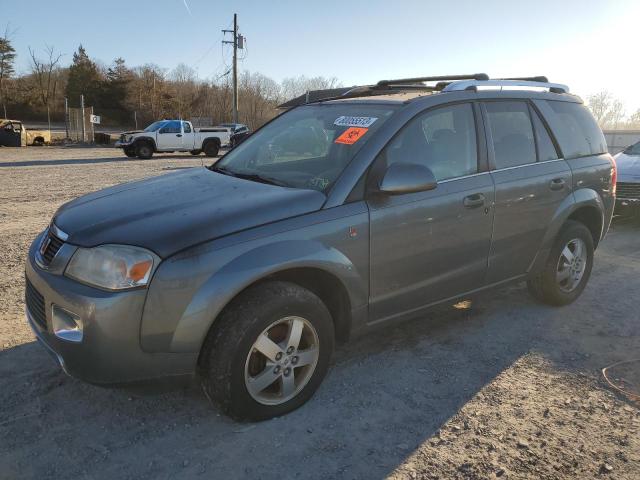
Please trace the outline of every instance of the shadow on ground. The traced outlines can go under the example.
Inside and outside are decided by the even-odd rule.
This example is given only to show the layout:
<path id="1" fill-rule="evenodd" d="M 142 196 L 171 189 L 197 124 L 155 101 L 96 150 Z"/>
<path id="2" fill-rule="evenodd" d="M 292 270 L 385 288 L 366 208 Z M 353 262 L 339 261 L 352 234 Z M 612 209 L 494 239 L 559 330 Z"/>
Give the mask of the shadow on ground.
<path id="1" fill-rule="evenodd" d="M 314 398 L 306 405 L 285 417 L 255 424 L 238 424 L 217 413 L 194 385 L 150 396 L 127 389 L 106 389 L 87 385 L 63 375 L 39 345 L 31 343 L 0 352 L 0 439 L 0 473 L 10 477 L 165 478 L 206 475 L 224 478 L 384 478 L 494 378 L 528 352 L 540 353 L 559 368 L 598 377 L 601 367 L 623 360 L 640 347 L 640 327 L 637 321 L 637 284 L 627 280 L 640 274 L 640 244 L 635 237 L 640 230 L 623 224 L 615 227 L 605 247 L 599 250 L 593 277 L 582 298 L 572 306 L 558 309 L 535 304 L 522 284 L 471 298 L 470 308 L 439 307 L 423 318 L 383 329 L 338 349 L 334 367 Z"/>
<path id="2" fill-rule="evenodd" d="M 152 161 L 162 159 L 169 159 L 171 160 L 188 159 L 192 160 L 200 158 L 196 156 L 186 155 L 156 156 L 145 160 L 135 158 L 130 158 L 124 156 L 112 157 L 88 158 L 66 159 L 44 160 L 28 160 L 8 162 L 4 162 L 0 163 L 0 168 L 15 167 L 48 166 L 77 165 L 103 164 L 108 163 L 125 163 L 134 161 L 139 162 Z M 205 163 L 214 161 L 214 159 L 206 157 L 201 158 Z"/>

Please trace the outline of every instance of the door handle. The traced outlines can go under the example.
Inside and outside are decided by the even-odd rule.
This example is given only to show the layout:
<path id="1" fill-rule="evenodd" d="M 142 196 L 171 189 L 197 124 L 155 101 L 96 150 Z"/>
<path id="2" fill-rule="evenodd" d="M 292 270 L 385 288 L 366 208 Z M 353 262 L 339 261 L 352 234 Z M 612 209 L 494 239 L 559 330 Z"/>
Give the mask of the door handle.
<path id="1" fill-rule="evenodd" d="M 182 134 L 176 134 L 176 137 L 182 137 Z"/>
<path id="2" fill-rule="evenodd" d="M 564 189 L 566 182 L 564 178 L 556 178 L 550 181 L 549 188 L 552 190 L 560 190 Z"/>
<path id="3" fill-rule="evenodd" d="M 477 193 L 464 197 L 463 203 L 466 208 L 475 208 L 483 206 L 485 203 L 485 196 L 481 193 Z"/>

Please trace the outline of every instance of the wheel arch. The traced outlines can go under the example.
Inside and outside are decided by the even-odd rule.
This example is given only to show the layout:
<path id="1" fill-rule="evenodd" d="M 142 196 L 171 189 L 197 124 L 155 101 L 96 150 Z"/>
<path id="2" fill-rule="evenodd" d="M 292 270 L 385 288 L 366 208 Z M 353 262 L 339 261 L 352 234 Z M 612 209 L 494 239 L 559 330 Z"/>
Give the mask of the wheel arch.
<path id="1" fill-rule="evenodd" d="M 193 293 L 189 293 L 187 302 L 158 325 L 158 316 L 168 316 L 164 304 L 172 301 L 166 294 L 166 287 L 189 281 L 184 279 L 185 266 L 193 260 L 177 261 L 173 266 L 161 264 L 155 276 L 166 277 L 162 280 L 154 279 L 148 296 L 142 323 L 142 346 L 145 351 L 199 352 L 209 332 L 215 325 L 220 315 L 239 294 L 260 283 L 276 280 L 294 283 L 312 291 L 325 303 L 332 316 L 338 342 L 348 340 L 354 322 L 354 314 L 360 315 L 365 310 L 368 292 L 367 272 L 361 274 L 349 259 L 340 251 L 316 241 L 302 240 L 290 240 L 263 245 L 252 249 L 234 253 L 226 250 L 214 250 L 210 258 L 200 261 L 220 265 Z M 165 268 L 171 271 L 163 273 Z"/>
<path id="2" fill-rule="evenodd" d="M 208 137 L 203 140 L 202 145 L 202 150 L 206 149 L 206 145 L 212 142 L 216 144 L 219 149 L 221 146 L 221 141 L 219 137 Z"/>
<path id="3" fill-rule="evenodd" d="M 603 234 L 604 225 L 605 221 L 604 217 L 605 207 L 599 194 L 594 189 L 583 188 L 566 197 L 556 210 L 541 244 L 541 247 L 533 261 L 529 269 L 529 273 L 537 273 L 543 268 L 548 256 L 550 250 L 558 234 L 567 221 L 578 221 L 584 224 L 590 230 L 594 243 L 594 249 L 598 246 Z"/>
<path id="4" fill-rule="evenodd" d="M 142 143 L 146 143 L 150 144 L 154 152 L 157 152 L 157 148 L 156 143 L 154 139 L 150 137 L 145 136 L 143 137 L 139 137 L 134 140 L 131 146 L 131 147 L 136 148 L 138 144 Z"/>

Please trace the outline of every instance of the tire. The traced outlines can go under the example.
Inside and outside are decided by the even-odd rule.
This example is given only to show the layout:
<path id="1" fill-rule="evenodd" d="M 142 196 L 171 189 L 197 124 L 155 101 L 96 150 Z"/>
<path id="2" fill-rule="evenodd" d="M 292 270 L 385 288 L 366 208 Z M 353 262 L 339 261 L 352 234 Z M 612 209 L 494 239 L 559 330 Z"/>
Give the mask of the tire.
<path id="1" fill-rule="evenodd" d="M 209 399 L 225 413 L 238 420 L 259 421 L 282 415 L 294 410 L 310 399 L 327 373 L 334 346 L 334 328 L 332 318 L 324 303 L 312 292 L 295 284 L 286 282 L 268 282 L 251 287 L 233 300 L 213 326 L 205 341 L 200 355 L 199 368 L 203 390 Z M 298 349 L 285 348 L 294 323 L 301 332 Z M 266 343 L 277 350 L 268 350 L 273 353 L 271 361 L 257 349 L 258 339 L 264 340 L 264 334 L 268 335 Z M 266 378 L 266 387 L 257 387 L 259 378 Z M 285 382 L 292 387 L 286 396 Z"/>
<path id="2" fill-rule="evenodd" d="M 130 158 L 134 158 L 136 157 L 136 153 L 134 149 L 130 148 L 125 148 L 124 151 L 125 155 Z"/>
<path id="3" fill-rule="evenodd" d="M 550 252 L 545 265 L 542 271 L 528 280 L 527 282 L 530 293 L 538 300 L 546 304 L 557 306 L 567 305 L 575 301 L 582 293 L 588 282 L 593 265 L 594 247 L 594 242 L 590 231 L 583 223 L 569 220 L 563 227 L 559 233 Z M 574 258 L 581 258 L 572 265 L 565 253 L 566 248 Z M 576 256 L 578 247 L 584 249 Z M 568 278 L 561 279 L 564 275 L 569 274 Z"/>
<path id="4" fill-rule="evenodd" d="M 201 155 L 199 154 L 203 151 L 201 150 L 191 150 L 189 153 L 194 156 Z"/>
<path id="5" fill-rule="evenodd" d="M 148 159 L 152 158 L 153 154 L 153 147 L 147 142 L 139 142 L 135 147 L 135 153 L 138 158 L 143 159 Z"/>
<path id="6" fill-rule="evenodd" d="M 204 145 L 204 152 L 207 157 L 216 157 L 218 154 L 219 150 L 219 146 L 216 142 L 212 141 L 208 142 Z"/>

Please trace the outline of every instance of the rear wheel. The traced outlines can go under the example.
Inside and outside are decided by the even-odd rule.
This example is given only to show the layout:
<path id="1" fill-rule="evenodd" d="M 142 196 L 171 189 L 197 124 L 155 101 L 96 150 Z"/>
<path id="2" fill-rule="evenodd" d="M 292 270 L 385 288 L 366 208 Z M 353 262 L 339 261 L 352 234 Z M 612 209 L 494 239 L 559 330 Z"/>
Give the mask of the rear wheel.
<path id="1" fill-rule="evenodd" d="M 203 151 L 201 150 L 192 150 L 191 149 L 190 154 L 194 156 L 201 155 L 199 154 Z"/>
<path id="2" fill-rule="evenodd" d="M 219 147 L 217 143 L 212 141 L 209 142 L 204 145 L 204 152 L 207 157 L 215 157 L 217 156 L 219 151 Z"/>
<path id="3" fill-rule="evenodd" d="M 573 221 L 568 221 L 559 234 L 551 250 L 544 268 L 540 273 L 528 280 L 529 291 L 533 296 L 544 303 L 557 306 L 567 305 L 576 300 L 582 293 L 589 279 L 593 264 L 593 256 L 594 250 L 593 239 L 589 230 L 581 223 Z"/>
<path id="4" fill-rule="evenodd" d="M 328 369 L 334 345 L 334 331 L 331 316 L 323 302 L 313 293 L 297 285 L 285 282 L 269 282 L 250 288 L 231 303 L 218 320 L 207 337 L 201 353 L 200 366 L 203 390 L 210 400 L 231 416 L 240 420 L 261 420 L 285 414 L 301 406 L 311 397 L 322 381 Z"/>
<path id="5" fill-rule="evenodd" d="M 153 149 L 151 145 L 147 142 L 140 142 L 135 147 L 135 153 L 138 158 L 143 159 L 150 159 L 153 154 Z"/>

